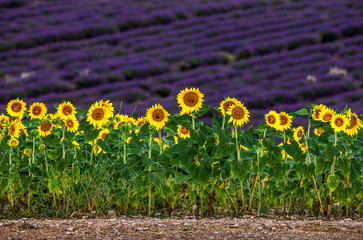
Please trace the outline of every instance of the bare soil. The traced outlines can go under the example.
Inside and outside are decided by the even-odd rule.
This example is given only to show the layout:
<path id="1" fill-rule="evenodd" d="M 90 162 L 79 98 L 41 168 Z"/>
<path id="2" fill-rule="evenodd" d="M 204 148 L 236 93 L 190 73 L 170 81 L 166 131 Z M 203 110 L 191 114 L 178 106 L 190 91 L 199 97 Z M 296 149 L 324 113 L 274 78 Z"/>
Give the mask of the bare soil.
<path id="1" fill-rule="evenodd" d="M 351 239 L 363 239 L 363 218 L 358 218 L 353 220 L 349 218 L 337 219 L 328 221 L 316 218 L 311 218 L 297 219 L 300 217 L 275 217 L 261 218 L 250 215 L 246 215 L 239 218 L 226 217 L 216 218 L 199 218 L 192 216 L 174 217 L 162 219 L 163 218 L 137 217 L 118 217 L 114 216 L 106 218 L 91 219 L 86 214 L 78 219 L 42 219 L 26 218 L 15 220 L 0 220 L 0 239 L 96 239 L 212 239 L 320 239 L 342 239 L 346 240 Z"/>

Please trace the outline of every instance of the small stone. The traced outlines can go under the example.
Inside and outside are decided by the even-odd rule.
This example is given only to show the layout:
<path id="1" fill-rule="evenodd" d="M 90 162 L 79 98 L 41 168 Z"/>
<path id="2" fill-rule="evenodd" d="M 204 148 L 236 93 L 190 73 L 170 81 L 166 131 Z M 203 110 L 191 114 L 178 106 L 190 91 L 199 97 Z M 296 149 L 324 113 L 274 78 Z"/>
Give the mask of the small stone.
<path id="1" fill-rule="evenodd" d="M 276 230 L 276 227 L 272 227 L 271 230 Z"/>
<path id="2" fill-rule="evenodd" d="M 74 227 L 69 227 L 68 226 L 67 231 L 73 231 L 74 229 Z"/>
<path id="3" fill-rule="evenodd" d="M 234 224 L 229 226 L 231 227 L 229 228 L 238 228 L 239 226 L 239 224 Z"/>
<path id="4" fill-rule="evenodd" d="M 344 221 L 352 221 L 352 219 L 351 218 L 348 218 L 344 219 Z"/>
<path id="5" fill-rule="evenodd" d="M 82 219 L 88 219 L 90 217 L 88 215 L 84 215 L 83 217 L 82 215 Z"/>
<path id="6" fill-rule="evenodd" d="M 68 231 L 67 230 L 66 235 L 74 235 L 74 232 L 70 232 Z"/>
<path id="7" fill-rule="evenodd" d="M 261 226 L 256 227 L 260 230 L 262 230 L 264 228 Z"/>
<path id="8" fill-rule="evenodd" d="M 148 230 L 148 228 L 135 228 L 135 231 L 144 231 Z"/>
<path id="9" fill-rule="evenodd" d="M 289 228 L 294 230 L 295 228 L 295 227 L 290 225 Z"/>

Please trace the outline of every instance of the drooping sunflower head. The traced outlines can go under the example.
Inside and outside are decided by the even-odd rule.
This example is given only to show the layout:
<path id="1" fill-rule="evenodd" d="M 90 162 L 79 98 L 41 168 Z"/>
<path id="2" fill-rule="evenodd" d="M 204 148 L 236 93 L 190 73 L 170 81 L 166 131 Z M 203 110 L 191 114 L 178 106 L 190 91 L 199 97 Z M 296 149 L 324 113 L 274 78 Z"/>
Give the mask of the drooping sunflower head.
<path id="1" fill-rule="evenodd" d="M 345 129 L 343 131 L 349 135 L 352 136 L 358 134 L 358 129 L 361 129 L 359 128 L 363 127 L 362 121 L 361 121 L 356 113 L 350 113 L 349 123 Z"/>
<path id="2" fill-rule="evenodd" d="M 107 129 L 104 129 L 99 132 L 98 139 L 100 139 L 105 140 L 106 136 L 111 132 Z"/>
<path id="3" fill-rule="evenodd" d="M 321 120 L 321 113 L 324 108 L 326 108 L 326 106 L 322 104 L 318 104 L 320 105 L 315 105 L 315 106 L 312 112 L 312 118 L 315 120 Z"/>
<path id="4" fill-rule="evenodd" d="M 304 134 L 304 130 L 302 126 L 300 126 L 296 128 L 293 128 L 293 137 L 296 142 L 299 142 L 302 138 Z"/>
<path id="5" fill-rule="evenodd" d="M 88 111 L 87 116 L 87 121 L 95 127 L 95 128 L 100 129 L 106 124 L 108 123 L 108 119 L 113 115 L 108 108 L 99 103 L 96 103 L 92 105 Z"/>
<path id="6" fill-rule="evenodd" d="M 232 105 L 242 104 L 241 102 L 234 98 L 230 98 L 228 97 L 220 103 L 220 105 L 219 109 L 220 109 L 223 116 L 225 116 L 226 113 Z"/>
<path id="7" fill-rule="evenodd" d="M 121 125 L 126 124 L 130 123 L 129 122 L 129 116 L 124 114 L 116 114 L 114 118 L 114 123 L 115 121 L 114 128 L 114 129 L 118 129 Z"/>
<path id="8" fill-rule="evenodd" d="M 292 116 L 290 116 L 285 112 L 281 111 L 283 112 L 278 113 L 280 120 L 280 122 L 277 129 L 278 130 L 282 131 L 290 129 L 292 122 Z"/>
<path id="9" fill-rule="evenodd" d="M 182 109 L 184 111 L 189 114 L 198 111 L 202 106 L 204 94 L 201 93 L 198 88 L 191 88 L 189 89 L 187 88 L 183 90 L 177 95 L 177 102 Z"/>
<path id="10" fill-rule="evenodd" d="M 331 120 L 330 124 L 334 131 L 339 132 L 345 130 L 345 129 L 348 125 L 349 124 L 349 120 L 347 119 L 345 115 L 339 114 L 334 114 Z"/>
<path id="11" fill-rule="evenodd" d="M 38 128 L 38 131 L 40 135 L 40 136 L 44 137 L 52 133 L 51 132 L 51 131 L 53 127 L 53 124 L 48 120 L 44 120 L 44 122 L 43 120 Z"/>
<path id="12" fill-rule="evenodd" d="M 190 138 L 190 131 L 186 128 L 180 125 L 178 125 L 178 130 L 177 128 L 178 136 L 184 139 L 186 138 Z"/>
<path id="13" fill-rule="evenodd" d="M 42 119 L 47 113 L 47 108 L 44 103 L 36 102 L 35 102 L 30 106 L 29 111 L 29 115 L 31 118 L 32 119 L 39 118 L 37 119 Z"/>
<path id="14" fill-rule="evenodd" d="M 161 129 L 166 125 L 164 124 L 168 121 L 168 117 L 170 114 L 159 104 L 155 104 L 155 105 L 148 109 L 146 114 L 146 118 L 150 125 L 155 126 L 157 130 Z"/>
<path id="15" fill-rule="evenodd" d="M 327 107 L 323 108 L 323 109 L 320 114 L 320 120 L 323 122 L 330 122 L 334 114 L 334 111 L 330 108 Z"/>
<path id="16" fill-rule="evenodd" d="M 15 100 L 11 100 L 7 105 L 7 106 L 6 110 L 9 115 L 13 117 L 20 119 L 23 117 L 24 113 L 26 110 L 26 103 L 22 100 L 17 99 Z"/>
<path id="17" fill-rule="evenodd" d="M 323 133 L 325 132 L 322 128 L 318 128 L 314 130 L 314 133 L 319 136 Z"/>
<path id="18" fill-rule="evenodd" d="M 299 148 L 305 153 L 307 150 L 306 144 L 305 143 L 301 143 L 301 145 L 299 142 Z"/>
<path id="19" fill-rule="evenodd" d="M 64 119 L 69 116 L 74 115 L 77 113 L 76 109 L 73 105 L 73 104 L 68 101 L 63 103 L 62 103 L 58 106 L 56 114 L 58 116 L 62 119 Z"/>
<path id="20" fill-rule="evenodd" d="M 136 120 L 135 124 L 140 127 L 145 124 L 145 119 L 146 121 L 145 117 L 140 117 Z"/>
<path id="21" fill-rule="evenodd" d="M 66 125 L 67 131 L 73 132 L 77 132 L 79 127 L 79 123 L 76 117 L 74 116 L 76 115 L 69 115 L 71 116 L 68 116 L 63 120 L 64 122 L 65 127 Z"/>
<path id="22" fill-rule="evenodd" d="M 29 149 L 25 149 L 23 153 L 25 153 L 23 154 L 29 157 L 31 154 L 31 150 Z"/>
<path id="23" fill-rule="evenodd" d="M 17 121 L 13 121 L 9 126 L 8 131 L 8 135 L 12 138 L 19 138 L 20 134 L 20 128 L 21 130 L 20 123 Z"/>
<path id="24" fill-rule="evenodd" d="M 266 115 L 265 113 L 265 118 L 267 125 L 276 129 L 278 129 L 279 128 L 280 118 L 279 114 L 275 111 L 274 110 L 270 110 Z"/>
<path id="25" fill-rule="evenodd" d="M 19 141 L 15 138 L 11 138 L 8 143 L 10 145 L 8 146 L 14 147 L 18 145 L 19 143 Z"/>
<path id="26" fill-rule="evenodd" d="M 242 104 L 238 104 L 236 105 L 232 105 L 226 113 L 231 116 L 228 122 L 233 122 L 234 125 L 238 127 L 239 127 L 248 122 L 250 114 L 247 108 Z"/>

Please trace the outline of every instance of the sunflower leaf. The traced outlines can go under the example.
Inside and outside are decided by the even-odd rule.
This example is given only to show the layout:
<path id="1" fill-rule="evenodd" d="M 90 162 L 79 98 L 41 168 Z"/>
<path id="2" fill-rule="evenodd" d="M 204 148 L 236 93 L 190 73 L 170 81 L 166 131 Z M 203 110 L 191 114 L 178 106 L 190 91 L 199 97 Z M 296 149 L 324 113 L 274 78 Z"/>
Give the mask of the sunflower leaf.
<path id="1" fill-rule="evenodd" d="M 201 108 L 197 113 L 196 116 L 198 117 L 202 117 L 205 113 L 209 112 L 208 111 L 211 107 L 207 105 L 205 105 L 203 104 Z"/>
<path id="2" fill-rule="evenodd" d="M 329 175 L 327 179 L 327 183 L 328 187 L 331 191 L 333 191 L 337 188 L 339 184 L 341 179 L 340 178 L 338 175 L 332 174 L 333 175 Z"/>
<path id="3" fill-rule="evenodd" d="M 217 158 L 221 158 L 228 155 L 233 154 L 236 152 L 236 144 L 228 138 L 223 138 L 221 139 L 216 151 L 216 156 Z"/>
<path id="4" fill-rule="evenodd" d="M 306 108 L 303 108 L 295 112 L 297 115 L 303 115 L 301 116 L 308 115 L 308 112 Z"/>

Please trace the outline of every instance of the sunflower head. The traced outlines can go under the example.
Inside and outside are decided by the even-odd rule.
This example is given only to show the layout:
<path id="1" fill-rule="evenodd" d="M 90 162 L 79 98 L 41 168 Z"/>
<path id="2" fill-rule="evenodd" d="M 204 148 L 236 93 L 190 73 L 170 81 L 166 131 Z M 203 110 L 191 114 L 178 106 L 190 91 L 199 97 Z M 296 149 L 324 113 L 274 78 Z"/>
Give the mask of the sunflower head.
<path id="1" fill-rule="evenodd" d="M 31 154 L 31 150 L 29 149 L 25 149 L 23 153 L 25 153 L 23 154 L 29 157 Z"/>
<path id="2" fill-rule="evenodd" d="M 62 103 L 58 106 L 56 114 L 58 116 L 62 119 L 64 119 L 69 116 L 74 115 L 77 113 L 76 108 L 68 101 L 63 103 Z"/>
<path id="3" fill-rule="evenodd" d="M 8 130 L 8 134 L 9 134 L 11 138 L 19 138 L 20 134 L 21 126 L 20 127 L 20 122 L 16 121 L 13 121 L 9 126 Z"/>
<path id="4" fill-rule="evenodd" d="M 39 118 L 37 119 L 42 119 L 47 113 L 47 108 L 44 103 L 36 102 L 35 102 L 30 106 L 29 111 L 29 115 L 31 118 L 32 119 Z"/>
<path id="5" fill-rule="evenodd" d="M 242 103 L 236 99 L 234 98 L 230 98 L 228 97 L 220 103 L 220 105 L 219 109 L 220 109 L 223 116 L 225 116 L 226 113 L 232 105 L 236 105 L 240 104 L 241 105 Z"/>
<path id="6" fill-rule="evenodd" d="M 234 125 L 238 127 L 239 127 L 248 122 L 250 114 L 247 108 L 242 104 L 238 104 L 236 105 L 232 105 L 226 113 L 231 116 L 228 122 L 233 122 Z"/>
<path id="7" fill-rule="evenodd" d="M 26 103 L 22 100 L 17 99 L 15 100 L 11 100 L 7 105 L 6 111 L 10 116 L 15 117 L 19 119 L 22 119 L 23 116 L 25 111 L 26 111 Z"/>
<path id="8" fill-rule="evenodd" d="M 198 88 L 191 88 L 189 89 L 187 88 L 183 90 L 177 95 L 177 101 L 182 110 L 189 114 L 198 111 L 202 106 L 202 105 L 204 94 L 201 93 Z"/>
<path id="9" fill-rule="evenodd" d="M 296 128 L 293 128 L 293 137 L 296 142 L 299 142 L 302 138 L 304 134 L 304 130 L 302 126 L 300 126 Z"/>
<path id="10" fill-rule="evenodd" d="M 11 138 L 8 143 L 10 145 L 8 146 L 14 147 L 18 145 L 19 143 L 19 141 L 15 138 Z"/>
<path id="11" fill-rule="evenodd" d="M 323 122 L 330 122 L 334 114 L 334 112 L 331 108 L 325 107 L 321 112 L 319 116 L 320 116 L 320 120 Z"/>
<path id="12" fill-rule="evenodd" d="M 163 128 L 168 120 L 168 116 L 171 115 L 159 104 L 155 104 L 155 105 L 148 109 L 146 114 L 146 118 L 150 125 L 155 126 L 157 130 L 159 130 Z"/>
<path id="13" fill-rule="evenodd" d="M 321 128 L 317 128 L 319 129 L 315 129 L 314 132 L 315 134 L 319 136 L 323 133 L 326 132 Z"/>
<path id="14" fill-rule="evenodd" d="M 40 135 L 40 136 L 44 137 L 52 133 L 51 132 L 51 131 L 53 127 L 53 124 L 48 120 L 44 120 L 44 122 L 43 120 L 38 128 L 38 131 Z"/>
<path id="15" fill-rule="evenodd" d="M 356 113 L 350 113 L 349 122 L 347 126 L 343 131 L 349 135 L 352 136 L 358 134 L 358 128 L 359 130 L 362 126 L 363 127 L 362 121 L 361 121 Z"/>
<path id="16" fill-rule="evenodd" d="M 331 120 L 330 124 L 333 129 L 337 132 L 344 131 L 348 125 L 349 124 L 349 120 L 347 119 L 345 115 L 339 114 L 334 114 Z"/>
<path id="17" fill-rule="evenodd" d="M 186 138 L 190 138 L 190 131 L 186 128 L 180 125 L 178 125 L 178 130 L 177 128 L 178 136 L 184 139 Z"/>
<path id="18" fill-rule="evenodd" d="M 280 124 L 278 126 L 277 130 L 283 131 L 286 130 L 290 129 L 292 122 L 292 116 L 290 116 L 285 112 L 281 112 L 279 113 L 278 113 L 280 120 Z"/>
<path id="19" fill-rule="evenodd" d="M 274 110 L 270 110 L 266 115 L 265 113 L 265 118 L 267 125 L 276 129 L 279 129 L 280 118 L 279 114 L 275 111 Z"/>
<path id="20" fill-rule="evenodd" d="M 98 139 L 100 139 L 105 140 L 106 136 L 111 132 L 107 129 L 104 129 L 99 132 Z"/>
<path id="21" fill-rule="evenodd" d="M 74 116 L 76 115 L 71 115 L 69 116 L 68 116 L 63 120 L 64 124 L 67 129 L 67 131 L 73 132 L 77 132 L 79 127 L 79 123 L 76 117 Z"/>
<path id="22" fill-rule="evenodd" d="M 326 108 L 326 106 L 322 104 L 318 104 L 320 105 L 316 105 L 313 110 L 312 113 L 312 118 L 315 120 L 321 120 L 321 113 L 324 108 Z"/>
<path id="23" fill-rule="evenodd" d="M 108 107 L 103 106 L 101 103 L 97 103 L 96 101 L 96 103 L 92 105 L 88 111 L 87 116 L 87 121 L 95 127 L 95 128 L 100 129 L 106 124 L 108 123 L 108 119 L 113 116 L 113 114 Z"/>
<path id="24" fill-rule="evenodd" d="M 114 117 L 114 123 L 115 121 L 114 128 L 114 129 L 118 129 L 121 125 L 129 123 L 129 116 L 124 114 L 116 114 Z"/>

